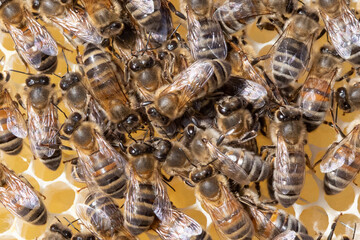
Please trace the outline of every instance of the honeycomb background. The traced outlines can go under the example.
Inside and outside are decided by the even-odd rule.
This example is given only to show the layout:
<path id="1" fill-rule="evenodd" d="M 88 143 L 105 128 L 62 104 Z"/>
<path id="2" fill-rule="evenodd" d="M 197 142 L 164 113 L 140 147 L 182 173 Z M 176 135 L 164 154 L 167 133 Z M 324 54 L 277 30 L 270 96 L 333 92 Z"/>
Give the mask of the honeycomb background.
<path id="1" fill-rule="evenodd" d="M 70 163 L 62 164 L 57 171 L 53 172 L 45 168 L 39 160 L 33 160 L 27 139 L 22 151 L 18 156 L 12 157 L 0 152 L 0 160 L 17 173 L 24 175 L 35 188 L 47 197 L 45 201 L 49 214 L 48 224 L 44 226 L 33 226 L 14 217 L 0 204 L 0 240 L 25 239 L 35 239 L 41 236 L 51 223 L 55 221 L 54 216 L 58 217 L 63 223 L 67 223 L 62 217 L 72 220 L 77 219 L 75 211 L 75 203 L 81 202 L 88 190 L 76 191 L 85 185 L 72 180 Z M 301 198 L 291 207 L 286 210 L 302 221 L 307 228 L 310 235 L 316 238 L 322 232 L 326 237 L 329 233 L 332 221 L 342 213 L 335 231 L 336 239 L 338 239 L 344 234 L 352 237 L 355 223 L 359 224 L 355 239 L 360 239 L 360 197 L 359 176 L 340 194 L 333 196 L 326 196 L 323 190 L 323 175 L 317 166 L 314 172 L 307 168 L 305 185 L 302 191 Z M 177 191 L 167 190 L 175 206 L 183 210 L 187 214 L 196 219 L 211 235 L 215 240 L 219 238 L 211 222 L 210 216 L 203 211 L 200 204 L 195 198 L 192 189 L 176 178 L 171 184 Z M 341 139 L 332 128 L 324 124 L 308 136 L 308 144 L 305 148 L 313 163 L 320 159 L 332 142 Z M 13 41 L 8 34 L 2 33 L 0 37 L 0 56 L 6 56 L 3 63 L 2 70 L 14 69 L 22 71 L 26 71 L 14 48 Z M 265 54 L 276 40 L 278 36 L 276 32 L 259 31 L 253 23 L 247 29 L 249 40 L 254 46 L 259 55 Z M 355 124 L 360 122 L 357 112 L 343 116 L 340 111 L 338 123 L 345 133 L 349 132 Z M 9 87 L 13 96 L 17 92 L 24 96 L 22 90 L 27 76 L 12 72 Z M 73 50 L 71 45 L 65 41 L 59 30 L 46 24 L 56 41 Z M 61 76 L 66 73 L 66 64 L 59 48 L 58 65 L 55 73 Z M 159 239 L 153 231 L 140 235 L 140 239 Z M 69 151 L 63 151 L 63 161 L 75 157 L 75 152 Z M 74 63 L 76 52 L 65 51 L 68 61 Z M 261 135 L 258 138 L 260 145 L 271 144 L 270 140 Z M 324 37 L 315 43 L 314 50 L 326 42 Z M 262 194 L 267 195 L 266 183 L 261 183 Z M 359 11 L 360 3 L 353 1 L 351 6 Z M 60 79 L 55 76 L 51 76 L 52 82 L 58 85 Z M 350 66 L 345 62 L 343 72 L 349 71 Z M 180 32 L 185 37 L 185 29 L 181 25 Z M 64 116 L 59 112 L 60 122 L 64 122 Z M 76 70 L 75 65 L 70 63 L 70 70 Z M 59 108 L 66 110 L 64 104 L 60 103 Z M 175 26 L 179 19 L 174 16 Z M 76 222 L 75 227 L 84 228 Z M 57 85 L 58 96 L 62 95 Z M 335 88 L 342 84 L 336 83 Z M 326 120 L 331 121 L 330 115 Z M 309 0 L 304 2 L 311 4 Z M 64 145 L 69 145 L 64 141 Z M 123 202 L 119 202 L 120 207 Z"/>

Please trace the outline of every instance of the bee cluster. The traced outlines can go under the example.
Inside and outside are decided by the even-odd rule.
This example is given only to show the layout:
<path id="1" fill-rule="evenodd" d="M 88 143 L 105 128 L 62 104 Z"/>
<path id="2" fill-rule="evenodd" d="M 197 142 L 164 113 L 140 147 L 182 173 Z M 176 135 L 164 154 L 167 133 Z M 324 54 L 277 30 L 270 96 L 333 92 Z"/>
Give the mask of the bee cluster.
<path id="1" fill-rule="evenodd" d="M 5 65 L 0 77 L 0 148 L 3 160 L 0 164 L 0 202 L 17 220 L 41 227 L 41 231 L 31 239 L 71 239 L 75 240 L 110 239 L 142 239 L 150 232 L 165 240 L 254 239 L 333 239 L 337 221 L 345 224 L 339 212 L 333 211 L 327 228 L 307 229 L 296 214 L 284 210 L 305 202 L 310 207 L 317 204 L 302 198 L 306 177 L 321 175 L 321 186 L 326 195 L 340 195 L 352 186 L 358 195 L 360 189 L 352 183 L 360 169 L 360 125 L 354 120 L 345 134 L 340 113 L 350 114 L 360 109 L 359 78 L 360 70 L 360 25 L 356 12 L 346 0 L 319 0 L 311 5 L 295 0 L 231 0 L 216 2 L 209 0 L 182 0 L 178 8 L 169 0 L 98 0 L 65 1 L 51 0 L 10 0 L 0 3 L 0 29 L 13 40 L 15 49 L 27 72 L 8 65 L 10 56 L 5 54 Z M 84 187 L 71 209 L 75 221 L 62 220 L 59 212 L 48 209 L 57 199 L 48 200 L 43 186 L 35 187 L 23 176 L 10 169 L 19 160 L 28 141 L 32 157 L 54 175 L 64 173 L 64 163 L 70 170 L 73 188 Z M 175 190 L 186 187 L 212 221 L 215 231 L 209 232 L 209 226 L 198 222 L 199 215 L 191 217 L 177 205 Z M 277 39 L 266 54 L 258 54 L 248 32 L 250 24 L 262 34 L 278 32 Z M 339 137 L 319 155 L 307 153 L 310 139 L 323 131 L 335 132 Z M 341 239 L 356 239 L 356 224 L 359 220 L 359 204 L 344 212 L 358 217 L 347 226 L 352 235 Z M 47 29 L 50 25 L 60 31 L 65 40 L 64 46 Z M 23 89 L 15 87 L 14 75 L 22 77 Z M 59 58 L 64 60 L 66 72 L 59 75 Z M 179 182 L 173 190 L 173 178 Z M 311 223 L 317 221 L 314 213 Z M 50 223 L 58 215 L 57 222 Z M 83 225 L 80 231 L 75 225 Z"/>

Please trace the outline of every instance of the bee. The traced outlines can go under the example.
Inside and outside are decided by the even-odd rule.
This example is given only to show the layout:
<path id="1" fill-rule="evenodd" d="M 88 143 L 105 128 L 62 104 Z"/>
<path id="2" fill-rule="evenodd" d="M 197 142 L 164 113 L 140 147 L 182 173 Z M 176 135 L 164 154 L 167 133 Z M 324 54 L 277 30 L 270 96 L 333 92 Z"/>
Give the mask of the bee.
<path id="1" fill-rule="evenodd" d="M 79 7 L 75 5 L 70 1 L 48 0 L 27 0 L 31 3 L 29 4 L 35 12 L 39 12 L 43 19 L 48 23 L 53 24 L 63 29 L 65 35 L 69 40 L 73 36 L 75 36 L 83 41 L 92 43 L 96 44 L 100 44 L 102 40 L 101 36 L 97 32 L 95 28 L 89 21 L 86 13 L 84 9 Z"/>
<path id="2" fill-rule="evenodd" d="M 15 47 L 21 58 L 24 61 L 38 71 L 47 73 L 51 73 L 56 69 L 57 63 L 57 56 L 58 52 L 57 48 L 57 44 L 45 27 L 39 24 L 24 6 L 22 1 L 18 0 L 5 2 L 1 5 L 0 10 L 1 27 L 4 31 L 9 33 L 15 43 Z"/>
<path id="3" fill-rule="evenodd" d="M 58 134 L 59 130 L 57 109 L 55 106 L 56 101 L 57 101 L 55 92 L 51 89 L 49 76 L 41 75 L 32 75 L 26 79 L 26 86 L 28 87 L 27 100 L 28 131 L 31 150 L 35 157 L 39 158 L 46 167 L 53 171 L 57 170 L 61 162 L 62 152 L 59 146 L 61 146 L 61 141 Z"/>
<path id="4" fill-rule="evenodd" d="M 227 55 L 227 47 L 224 35 L 221 28 L 220 24 L 209 15 L 212 10 L 213 5 L 211 0 L 206 1 L 188 1 L 188 5 L 186 5 L 187 18 L 188 30 L 187 37 L 192 56 L 195 60 L 202 59 L 225 59 Z"/>
<path id="5" fill-rule="evenodd" d="M 309 62 L 311 56 L 312 46 L 314 39 L 315 38 L 319 28 L 319 17 L 316 12 L 312 11 L 308 8 L 302 7 L 287 21 L 284 32 L 273 47 L 270 56 L 270 61 L 268 65 L 271 78 L 281 90 L 291 86 L 301 75 L 306 68 Z"/>
<path id="6" fill-rule="evenodd" d="M 302 110 L 302 116 L 308 132 L 314 131 L 324 120 L 326 116 L 326 114 L 330 107 L 330 95 L 335 81 L 333 81 L 337 74 L 338 70 L 338 66 L 341 60 L 340 56 L 329 46 L 323 46 L 320 51 L 320 52 L 316 58 L 308 76 L 304 83 L 300 92 L 300 97 L 298 103 L 299 106 Z"/>
<path id="7" fill-rule="evenodd" d="M 88 195 L 83 203 L 76 203 L 76 212 L 78 216 L 87 229 L 98 238 L 108 240 L 112 239 L 125 240 L 132 240 L 138 239 L 131 235 L 124 227 L 124 218 L 118 206 L 112 199 L 112 198 L 94 190 L 90 193 Z M 79 238 L 75 240 L 85 239 L 83 238 Z"/>
<path id="8" fill-rule="evenodd" d="M 214 19 L 218 21 L 221 25 L 222 29 L 229 34 L 233 34 L 243 29 L 248 25 L 252 23 L 258 17 L 275 15 L 281 22 L 281 19 L 286 19 L 284 16 L 286 13 L 287 15 L 292 14 L 297 7 L 297 0 L 259 0 L 247 0 L 243 1 L 231 0 L 227 0 L 224 4 L 217 8 L 213 15 Z M 273 30 L 269 24 L 262 24 L 265 26 L 258 25 L 259 28 L 265 27 L 266 29 Z"/>
<path id="9" fill-rule="evenodd" d="M 123 9 L 118 1 L 108 0 L 95 1 L 93 0 L 81 0 L 81 2 L 84 6 L 89 20 L 92 26 L 94 26 L 101 37 L 106 38 L 110 38 L 115 36 L 121 34 L 124 28 L 124 25 L 121 19 L 121 14 L 123 13 Z"/>
<path id="10" fill-rule="evenodd" d="M 192 240 L 210 240 L 212 239 L 210 235 L 206 233 L 196 221 L 182 212 L 175 208 L 171 210 L 171 219 L 168 221 L 157 221 L 152 227 L 160 237 L 163 240 L 170 240 L 174 239 L 185 240 L 185 239 Z"/>
<path id="11" fill-rule="evenodd" d="M 211 217 L 215 227 L 222 239 L 252 239 L 254 231 L 250 218 L 240 202 L 234 197 L 228 188 L 226 178 L 221 175 L 214 175 L 214 169 L 209 165 L 209 166 L 194 170 L 190 175 L 191 180 L 196 184 L 195 189 L 195 196 L 202 204 Z"/>
<path id="12" fill-rule="evenodd" d="M 124 208 L 125 226 L 132 235 L 136 236 L 148 230 L 153 223 L 156 217 L 162 221 L 169 221 L 170 217 L 171 202 L 168 198 L 167 192 L 165 187 L 161 181 L 159 166 L 153 154 L 154 150 L 152 146 L 145 143 L 134 143 L 128 148 L 129 156 L 130 156 L 128 173 L 129 177 L 129 180 L 126 197 Z"/>
<path id="13" fill-rule="evenodd" d="M 257 135 L 257 131 L 260 127 L 259 121 L 253 116 L 249 110 L 245 108 L 242 99 L 238 98 L 239 97 L 225 96 L 215 104 L 215 109 L 217 114 L 215 119 L 216 125 L 220 132 L 224 134 L 219 138 L 226 138 L 231 142 L 227 144 L 234 143 L 234 146 L 239 147 L 243 147 L 249 151 L 258 152 L 257 143 L 255 138 Z"/>
<path id="14" fill-rule="evenodd" d="M 252 191 L 249 195 L 250 190 L 245 190 L 241 196 L 237 196 L 240 202 L 244 204 L 246 210 L 249 214 L 252 221 L 254 225 L 256 237 L 261 240 L 272 239 L 282 233 L 288 231 L 294 231 L 298 234 L 308 234 L 307 230 L 303 224 L 292 215 L 280 209 L 274 207 L 269 204 L 261 202 L 258 197 Z"/>
<path id="15" fill-rule="evenodd" d="M 320 168 L 321 172 L 325 173 L 324 184 L 324 189 L 326 194 L 331 195 L 337 194 L 347 187 L 349 183 L 353 180 L 359 171 L 360 167 L 359 154 L 357 150 L 357 146 L 359 145 L 360 134 L 360 125 L 356 125 L 347 136 L 340 141 L 332 144 L 321 159 Z"/>
<path id="16" fill-rule="evenodd" d="M 163 126 L 167 126 L 172 121 L 182 116 L 190 104 L 196 100 L 201 98 L 213 92 L 222 86 L 229 78 L 231 70 L 231 66 L 226 62 L 222 60 L 199 60 L 195 62 L 188 68 L 176 76 L 172 84 L 163 87 L 157 90 L 155 94 L 154 106 L 150 107 L 147 111 L 150 120 L 158 122 Z"/>
<path id="17" fill-rule="evenodd" d="M 27 128 L 26 123 L 22 115 L 17 106 L 13 101 L 8 91 L 4 86 L 5 82 L 9 81 L 10 75 L 8 74 L 4 75 L 3 73 L 0 73 L 0 149 L 6 153 L 10 155 L 15 155 L 19 153 L 22 149 L 23 144 L 23 140 L 27 135 Z"/>
<path id="18" fill-rule="evenodd" d="M 273 240 L 280 240 L 284 239 L 289 240 L 313 240 L 313 238 L 307 234 L 303 233 L 298 233 L 294 231 L 290 230 L 288 230 L 276 236 Z"/>
<path id="19" fill-rule="evenodd" d="M 84 78 L 85 85 L 89 91 L 105 110 L 110 120 L 118 125 L 119 129 L 124 132 L 128 133 L 135 130 L 140 124 L 141 120 L 139 114 L 130 108 L 130 102 L 126 94 L 123 84 L 124 82 L 122 70 L 115 64 L 110 55 L 101 48 L 93 44 L 88 43 L 85 48 L 83 59 L 83 65 L 87 78 Z"/>
<path id="20" fill-rule="evenodd" d="M 126 166 L 127 162 L 126 158 L 123 154 L 116 151 L 103 137 L 99 128 L 96 124 L 89 122 L 81 122 L 82 118 L 81 114 L 75 112 L 69 116 L 69 118 L 63 126 L 63 130 L 66 135 L 70 136 L 70 141 L 74 149 L 76 149 L 78 156 L 78 164 L 83 172 L 86 182 L 95 184 L 105 193 L 114 198 L 123 198 L 125 195 L 127 180 L 124 167 Z"/>
<path id="21" fill-rule="evenodd" d="M 35 225 L 44 225 L 47 221 L 47 211 L 45 206 L 38 194 L 33 188 L 27 181 L 26 179 L 22 180 L 11 170 L 7 168 L 4 164 L 0 163 L 0 201 L 9 212 L 25 221 Z"/>
<path id="22" fill-rule="evenodd" d="M 285 207 L 289 207 L 298 199 L 304 183 L 305 177 L 305 168 L 306 158 L 304 150 L 304 146 L 307 138 L 307 134 L 305 126 L 301 118 L 301 111 L 293 107 L 288 106 L 284 107 L 280 107 L 274 114 L 274 120 L 270 125 L 270 134 L 272 142 L 275 144 L 275 153 L 267 156 L 267 159 L 271 159 L 275 156 L 273 169 L 272 184 L 275 199 L 282 205 Z"/>
<path id="23" fill-rule="evenodd" d="M 359 99 L 360 91 L 360 83 L 359 85 L 360 79 L 359 77 L 360 75 L 357 69 L 357 77 L 352 78 L 348 81 L 346 86 L 345 87 L 341 87 L 336 90 L 335 97 L 338 107 L 344 111 L 344 113 L 350 113 L 355 111 L 359 109 L 360 107 L 360 97 Z"/>
<path id="24" fill-rule="evenodd" d="M 319 0 L 319 11 L 324 23 L 330 39 L 338 54 L 343 58 L 347 60 L 356 65 L 360 64 L 360 59 L 358 55 L 360 43 L 359 36 L 360 24 L 354 13 L 350 9 L 345 0 Z"/>
<path id="25" fill-rule="evenodd" d="M 151 38 L 157 45 L 162 43 L 166 41 L 167 37 L 173 29 L 172 20 L 168 4 L 170 4 L 173 10 L 179 17 L 186 18 L 181 13 L 175 10 L 172 4 L 165 0 L 154 0 L 148 1 L 130 0 L 126 2 L 126 7 L 132 16 L 137 22 L 147 33 L 151 34 Z"/>
<path id="26" fill-rule="evenodd" d="M 58 223 L 53 223 L 50 227 L 48 231 L 46 231 L 42 239 L 43 240 L 62 240 L 71 239 L 73 235 L 71 229 L 65 226 L 60 222 Z"/>

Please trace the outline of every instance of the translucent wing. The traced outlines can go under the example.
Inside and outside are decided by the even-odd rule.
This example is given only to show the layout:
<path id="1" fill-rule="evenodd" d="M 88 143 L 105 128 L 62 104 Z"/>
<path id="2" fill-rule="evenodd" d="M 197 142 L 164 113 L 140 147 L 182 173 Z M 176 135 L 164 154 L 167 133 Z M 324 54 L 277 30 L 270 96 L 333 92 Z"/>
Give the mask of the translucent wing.
<path id="1" fill-rule="evenodd" d="M 128 4 L 132 6 L 127 6 L 127 8 L 131 8 L 132 12 L 138 11 L 137 12 L 137 14 L 147 15 L 151 14 L 160 9 L 161 4 L 161 0 L 130 0 Z"/>
<path id="2" fill-rule="evenodd" d="M 153 174 L 154 182 L 153 186 L 155 193 L 156 198 L 155 199 L 153 207 L 154 212 L 157 217 L 160 221 L 169 221 L 173 218 L 172 213 L 173 215 L 173 210 L 171 202 L 167 193 L 166 186 L 165 188 L 164 184 L 161 179 L 159 172 L 159 170 L 155 169 L 155 171 Z"/>
<path id="3" fill-rule="evenodd" d="M 25 138 L 27 135 L 27 128 L 26 123 L 21 113 L 18 108 L 14 103 L 8 91 L 5 89 L 3 93 L 4 99 L 4 100 L 6 107 L 2 109 L 4 109 L 7 115 L 7 127 L 10 131 L 12 133 L 17 137 L 21 138 Z"/>
<path id="4" fill-rule="evenodd" d="M 213 160 L 217 159 L 213 163 L 217 168 L 222 173 L 236 182 L 240 184 L 245 185 L 249 184 L 248 174 L 245 171 L 236 161 L 238 161 L 238 159 L 231 159 L 231 157 L 223 153 L 215 146 L 209 141 L 205 139 L 206 145 L 210 153 Z M 217 162 L 221 162 L 218 165 Z"/>
<path id="5" fill-rule="evenodd" d="M 321 11 L 320 10 L 320 15 L 321 15 L 325 24 L 327 31 L 332 43 L 339 54 L 342 58 L 347 59 L 351 56 L 351 52 L 354 46 L 360 46 L 360 24 L 358 20 L 343 0 L 340 0 L 340 10 L 339 8 L 340 13 L 337 18 L 333 18 Z"/>
<path id="6" fill-rule="evenodd" d="M 34 41 L 34 45 L 38 51 L 40 51 L 45 54 L 51 56 L 57 56 L 58 52 L 57 45 L 55 41 L 46 28 L 39 24 L 27 10 L 24 10 L 25 16 L 27 19 L 27 26 L 31 33 L 32 33 Z"/>
<path id="7" fill-rule="evenodd" d="M 266 103 L 265 99 L 267 99 L 268 94 L 266 88 L 261 85 L 253 81 L 248 80 L 244 80 L 238 90 L 238 95 L 245 99 L 247 102 L 252 103 L 256 102 L 260 99 L 264 99 L 265 100 L 260 102 L 260 104 L 255 107 L 259 108 L 263 107 Z"/>
<path id="8" fill-rule="evenodd" d="M 0 200 L 6 208 L 14 214 L 20 217 L 22 217 L 17 214 L 16 210 L 20 208 L 20 207 L 24 207 L 30 209 L 34 209 L 40 207 L 41 203 L 39 198 L 35 191 L 5 166 L 2 164 L 0 164 L 0 171 L 4 172 L 5 179 L 4 177 L 5 184 L 3 185 L 8 187 L 0 187 Z"/>
<path id="9" fill-rule="evenodd" d="M 326 173 L 331 172 L 341 167 L 345 164 L 349 165 L 357 159 L 360 159 L 360 154 L 356 150 L 358 145 L 360 144 L 359 139 L 360 125 L 356 125 L 349 134 L 338 143 L 332 144 L 329 148 L 324 155 L 321 160 L 320 168 L 321 172 Z"/>
<path id="10" fill-rule="evenodd" d="M 187 37 L 191 53 L 195 60 L 199 59 L 203 53 L 209 51 L 213 54 L 215 58 L 220 59 L 225 59 L 227 55 L 227 48 L 225 40 L 220 24 L 216 21 L 211 18 L 204 18 L 200 20 L 197 17 L 192 11 L 193 10 L 188 10 L 188 18 L 187 16 L 188 24 L 188 33 Z"/>
<path id="11" fill-rule="evenodd" d="M 49 157 L 53 155 L 55 151 L 55 149 L 46 146 L 53 145 L 59 145 L 60 141 L 58 137 L 58 121 L 57 110 L 52 103 L 48 103 L 48 105 L 43 109 L 41 113 L 37 113 L 35 109 L 32 106 L 29 100 L 27 104 L 28 122 L 28 131 L 30 143 L 31 148 L 33 153 L 39 157 L 38 153 L 39 149 L 44 154 Z"/>
<path id="12" fill-rule="evenodd" d="M 135 174 L 132 169 L 129 169 L 129 173 L 128 176 L 129 180 L 128 185 L 126 196 L 126 199 L 124 205 L 124 216 L 130 223 L 131 221 L 131 219 L 135 217 L 133 213 L 136 212 L 135 209 L 135 204 L 138 200 L 137 199 L 138 196 L 140 196 L 140 188 L 139 183 L 134 174 Z"/>
<path id="13" fill-rule="evenodd" d="M 156 31 L 151 31 L 151 38 L 156 41 L 156 42 L 161 43 L 165 42 L 167 39 L 169 34 L 173 31 L 173 27 L 172 23 L 171 14 L 168 8 L 167 8 L 163 6 L 160 8 L 160 12 L 161 18 L 160 23 L 157 28 Z"/>
<path id="14" fill-rule="evenodd" d="M 291 240 L 300 239 L 298 238 L 297 237 L 297 233 L 295 231 L 291 230 L 288 230 L 278 235 L 273 239 L 276 240 Z"/>
<path id="15" fill-rule="evenodd" d="M 121 169 L 125 170 L 128 161 L 125 155 L 121 153 L 116 151 L 97 131 L 95 134 L 95 137 L 99 147 L 99 152 L 103 155 L 107 157 L 107 158 L 115 161 Z"/>
<path id="16" fill-rule="evenodd" d="M 67 8 L 66 10 L 65 17 L 48 16 L 49 20 L 50 19 L 72 34 L 84 41 L 96 44 L 101 44 L 102 38 L 97 32 L 95 28 L 89 21 L 84 10 L 80 8 L 72 9 L 74 8 Z"/>
<path id="17" fill-rule="evenodd" d="M 209 60 L 198 60 L 186 69 L 174 77 L 174 82 L 164 89 L 159 95 L 159 97 L 164 96 L 168 94 L 175 94 L 179 93 L 181 97 L 179 98 L 178 105 L 179 109 L 183 108 L 191 101 L 199 98 L 204 95 L 203 90 L 204 86 L 213 74 L 213 69 L 212 65 Z"/>
<path id="18" fill-rule="evenodd" d="M 202 229 L 200 225 L 193 219 L 182 212 L 176 209 L 172 209 L 172 218 L 167 221 L 160 221 L 159 225 L 155 230 L 160 236 L 164 240 L 171 240 L 175 239 L 182 240 L 190 240 L 192 237 L 200 235 L 202 233 Z"/>

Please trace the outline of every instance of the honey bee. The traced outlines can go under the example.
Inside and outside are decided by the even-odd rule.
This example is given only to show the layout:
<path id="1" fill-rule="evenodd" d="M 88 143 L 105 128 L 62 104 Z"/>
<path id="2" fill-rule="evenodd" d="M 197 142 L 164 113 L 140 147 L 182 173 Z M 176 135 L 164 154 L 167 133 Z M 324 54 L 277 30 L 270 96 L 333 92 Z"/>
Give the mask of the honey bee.
<path id="1" fill-rule="evenodd" d="M 217 114 L 215 119 L 217 128 L 224 134 L 219 138 L 226 138 L 231 143 L 227 143 L 229 144 L 233 143 L 232 146 L 241 147 L 253 152 L 256 153 L 258 152 L 257 143 L 255 138 L 257 135 L 257 131 L 260 127 L 259 121 L 253 116 L 249 110 L 245 108 L 242 100 L 237 97 L 228 96 L 224 97 L 215 104 L 215 109 Z"/>
<path id="2" fill-rule="evenodd" d="M 192 56 L 195 60 L 202 59 L 225 59 L 227 55 L 227 47 L 224 35 L 221 28 L 220 24 L 210 16 L 209 16 L 213 6 L 212 0 L 205 1 L 188 1 L 188 5 L 186 7 L 187 16 L 188 32 L 187 37 Z"/>
<path id="3" fill-rule="evenodd" d="M 235 198 L 229 190 L 227 184 L 225 177 L 221 175 L 215 175 L 214 170 L 209 164 L 207 167 L 198 169 L 192 172 L 190 176 L 191 180 L 196 184 L 195 189 L 195 196 L 202 204 L 211 217 L 215 227 L 222 239 L 251 239 L 254 233 L 254 229 L 250 218 L 240 202 Z"/>
<path id="4" fill-rule="evenodd" d="M 288 14 L 292 14 L 297 7 L 297 0 L 260 0 L 262 1 L 254 0 L 248 0 L 242 1 L 232 0 L 228 0 L 222 5 L 216 9 L 213 16 L 215 20 L 219 21 L 223 30 L 229 34 L 235 33 L 243 29 L 248 25 L 252 23 L 257 17 L 265 15 L 269 16 L 274 15 L 280 19 L 286 19 L 282 15 Z M 270 24 L 264 24 L 264 28 L 271 30 Z M 257 25 L 261 27 L 261 25 Z"/>
<path id="5" fill-rule="evenodd" d="M 133 240 L 138 239 L 131 235 L 124 227 L 124 218 L 118 206 L 111 198 L 100 192 L 94 191 L 89 194 L 85 200 L 84 204 L 78 203 L 76 205 L 76 212 L 78 216 L 82 222 L 90 232 L 100 239 L 109 240 L 113 239 L 124 240 Z"/>
<path id="6" fill-rule="evenodd" d="M 89 122 L 81 122 L 82 118 L 80 114 L 76 112 L 71 115 L 64 125 L 63 128 L 64 133 L 70 136 L 70 141 L 74 149 L 76 149 L 78 156 L 78 164 L 83 172 L 86 182 L 95 184 L 104 192 L 110 196 L 116 198 L 123 198 L 125 194 L 127 181 L 124 166 L 128 163 L 124 155 L 116 151 L 103 137 L 99 128 L 96 124 Z"/>
<path id="7" fill-rule="evenodd" d="M 26 123 L 22 115 L 17 106 L 13 101 L 7 89 L 4 87 L 5 81 L 7 82 L 11 76 L 7 74 L 5 77 L 3 73 L 0 73 L 0 136 L 0 149 L 6 153 L 10 155 L 14 155 L 18 154 L 21 150 L 23 145 L 23 140 L 27 135 L 27 128 Z"/>
<path id="8" fill-rule="evenodd" d="M 354 13 L 350 9 L 345 0 L 319 0 L 319 11 L 324 23 L 330 39 L 338 54 L 343 58 L 347 60 L 356 65 L 360 64 L 360 59 L 358 55 L 360 43 L 359 36 L 360 28 L 360 24 Z"/>
<path id="9" fill-rule="evenodd" d="M 118 125 L 119 130 L 128 133 L 135 130 L 140 124 L 141 120 L 139 114 L 130 108 L 130 102 L 126 94 L 123 84 L 124 82 L 122 70 L 115 64 L 110 55 L 101 48 L 93 44 L 88 43 L 85 48 L 83 59 L 83 65 L 87 78 L 84 77 L 85 85 L 89 91 L 105 110 L 110 120 Z"/>
<path id="10" fill-rule="evenodd" d="M 256 237 L 261 240 L 272 239 L 282 233 L 288 231 L 293 231 L 299 234 L 307 234 L 307 230 L 303 224 L 292 215 L 280 209 L 275 208 L 275 207 L 260 201 L 256 195 L 252 191 L 249 195 L 249 190 L 245 190 L 244 194 L 238 197 L 240 202 L 242 202 L 250 216 L 254 225 L 255 233 Z"/>
<path id="11" fill-rule="evenodd" d="M 26 79 L 26 86 L 29 87 L 27 101 L 28 131 L 31 150 L 35 157 L 39 158 L 46 167 L 54 171 L 58 168 L 61 162 L 62 152 L 59 146 L 61 146 L 61 141 L 58 132 L 59 132 L 57 108 L 55 106 L 56 101 L 57 101 L 55 92 L 51 89 L 49 76 L 41 75 L 32 75 Z"/>
<path id="12" fill-rule="evenodd" d="M 123 9 L 118 1 L 108 0 L 95 1 L 93 0 L 81 0 L 81 2 L 84 6 L 91 25 L 95 27 L 98 33 L 104 38 L 110 38 L 122 33 L 124 26 L 121 16 Z"/>
<path id="13" fill-rule="evenodd" d="M 326 194 L 331 195 L 337 194 L 347 187 L 349 183 L 353 180 L 358 173 L 360 168 L 359 155 L 357 148 L 359 144 L 360 130 L 360 125 L 356 125 L 347 136 L 340 141 L 332 144 L 321 159 L 320 168 L 321 172 L 325 173 L 324 184 L 324 189 Z"/>
<path id="14" fill-rule="evenodd" d="M 172 121 L 182 116 L 190 104 L 196 100 L 201 98 L 221 87 L 229 78 L 231 70 L 231 66 L 226 62 L 222 60 L 198 60 L 189 67 L 174 78 L 174 82 L 157 90 L 155 94 L 154 106 L 149 108 L 147 111 L 149 118 L 153 121 L 161 123 L 162 126 L 166 126 Z"/>
<path id="15" fill-rule="evenodd" d="M 126 7 L 133 17 L 137 22 L 147 33 L 151 34 L 151 39 L 156 43 L 160 44 L 166 41 L 167 37 L 173 29 L 172 20 L 168 4 L 171 4 L 173 10 L 175 11 L 172 4 L 165 0 L 152 0 L 148 1 L 134 0 L 130 0 L 126 2 Z M 176 11 L 177 15 L 185 18 L 180 12 Z"/>
<path id="16" fill-rule="evenodd" d="M 128 149 L 130 157 L 129 166 L 129 183 L 124 206 L 125 226 L 132 235 L 136 236 L 148 230 L 153 223 L 156 217 L 162 221 L 168 221 L 171 217 L 171 203 L 168 197 L 166 189 L 161 180 L 158 163 L 153 155 L 154 150 L 152 146 L 145 143 L 133 143 Z"/>
<path id="17" fill-rule="evenodd" d="M 71 229 L 65 226 L 60 222 L 58 223 L 53 223 L 50 227 L 48 231 L 46 231 L 42 239 L 43 240 L 62 240 L 71 239 L 73 235 Z"/>
<path id="18" fill-rule="evenodd" d="M 294 231 L 290 230 L 288 230 L 276 236 L 273 240 L 313 240 L 313 238 L 307 234 L 303 233 L 298 233 Z"/>
<path id="19" fill-rule="evenodd" d="M 345 87 L 341 87 L 336 90 L 335 96 L 338 107 L 344 111 L 344 113 L 350 113 L 355 111 L 359 109 L 360 107 L 360 103 L 359 105 L 360 99 L 359 100 L 360 83 L 359 85 L 360 80 L 359 75 L 360 77 L 358 70 L 357 71 L 357 77 L 352 78 L 348 81 L 346 86 Z"/>
<path id="20" fill-rule="evenodd" d="M 85 10 L 75 5 L 70 1 L 48 0 L 28 0 L 33 10 L 40 13 L 43 19 L 48 23 L 53 24 L 63 29 L 66 36 L 70 40 L 72 36 L 75 36 L 83 41 L 92 43 L 96 44 L 100 44 L 102 40 L 101 36 L 97 32 L 95 28 L 89 21 L 86 14 Z"/>
<path id="21" fill-rule="evenodd" d="M 15 47 L 21 58 L 23 60 L 38 71 L 43 72 L 50 73 L 54 71 L 57 65 L 57 53 L 58 55 L 57 44 L 45 27 L 39 24 L 24 6 L 22 1 L 18 0 L 13 1 L 5 2 L 1 5 L 0 10 L 1 27 L 4 31 L 9 33 L 15 43 Z"/>
<path id="22" fill-rule="evenodd" d="M 163 240 L 171 240 L 175 239 L 184 240 L 210 240 L 212 239 L 210 235 L 206 233 L 196 221 L 182 212 L 174 208 L 175 209 L 171 209 L 171 219 L 167 221 L 157 221 L 152 227 L 160 237 Z"/>
<path id="23" fill-rule="evenodd" d="M 341 60 L 339 56 L 330 46 L 323 46 L 320 51 L 320 52 L 316 58 L 308 76 L 304 83 L 300 92 L 300 97 L 298 103 L 299 106 L 302 110 L 302 116 L 308 132 L 313 131 L 323 122 L 330 107 L 330 95 L 335 81 L 333 81 L 337 74 L 338 70 L 337 66 L 338 66 Z"/>
<path id="24" fill-rule="evenodd" d="M 47 211 L 45 206 L 43 202 L 39 196 L 30 184 L 26 180 L 26 182 L 21 179 L 14 172 L 7 168 L 4 164 L 0 163 L 0 201 L 9 212 L 25 221 L 35 225 L 44 225 L 47 220 Z"/>
<path id="25" fill-rule="evenodd" d="M 319 17 L 316 12 L 302 6 L 288 21 L 287 20 L 284 32 L 273 47 L 270 56 L 270 61 L 268 65 L 271 78 L 281 90 L 291 86 L 301 75 L 301 74 L 306 68 L 309 62 L 311 54 L 313 42 L 319 28 Z"/>
<path id="26" fill-rule="evenodd" d="M 275 154 L 274 167 L 272 179 L 273 179 L 272 185 L 275 199 L 282 205 L 285 207 L 289 207 L 298 199 L 304 183 L 305 177 L 305 157 L 304 147 L 307 136 L 306 129 L 301 118 L 301 111 L 293 107 L 287 106 L 285 107 L 281 107 L 275 112 L 274 119 L 270 126 L 270 134 L 272 142 L 275 144 Z M 269 154 L 266 159 L 272 159 L 273 155 Z"/>

